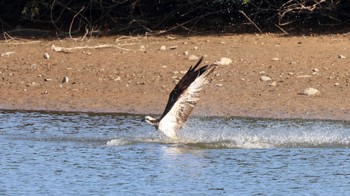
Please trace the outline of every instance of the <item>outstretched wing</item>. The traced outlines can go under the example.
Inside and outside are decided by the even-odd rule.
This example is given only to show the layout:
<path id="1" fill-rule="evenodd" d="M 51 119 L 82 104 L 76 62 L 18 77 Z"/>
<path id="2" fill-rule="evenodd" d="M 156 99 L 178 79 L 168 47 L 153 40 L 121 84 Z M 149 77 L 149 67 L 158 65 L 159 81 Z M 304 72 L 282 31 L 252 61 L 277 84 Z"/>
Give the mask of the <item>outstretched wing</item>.
<path id="1" fill-rule="evenodd" d="M 199 99 L 199 93 L 202 89 L 203 85 L 207 83 L 207 76 L 214 71 L 217 65 L 213 64 L 204 66 L 196 70 L 196 69 L 203 59 L 201 58 L 196 65 L 190 68 L 184 76 L 179 82 L 170 94 L 168 102 L 164 112 L 159 120 L 159 129 L 171 129 L 176 131 L 179 130 L 186 121 L 190 115 L 194 107 Z"/>

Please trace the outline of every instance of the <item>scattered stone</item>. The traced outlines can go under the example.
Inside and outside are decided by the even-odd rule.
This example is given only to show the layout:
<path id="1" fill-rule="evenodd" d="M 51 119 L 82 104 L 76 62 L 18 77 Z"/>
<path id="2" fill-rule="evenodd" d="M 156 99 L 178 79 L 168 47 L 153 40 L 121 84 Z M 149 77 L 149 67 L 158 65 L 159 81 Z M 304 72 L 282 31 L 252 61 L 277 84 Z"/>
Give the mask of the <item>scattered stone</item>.
<path id="1" fill-rule="evenodd" d="M 121 77 L 119 75 L 118 77 L 113 80 L 115 81 L 121 81 Z"/>
<path id="2" fill-rule="evenodd" d="M 270 81 L 273 80 L 269 77 L 264 75 L 260 77 L 260 80 L 266 82 L 266 81 Z"/>
<path id="3" fill-rule="evenodd" d="M 177 49 L 178 46 L 176 44 L 175 46 L 171 46 L 170 45 L 169 50 L 173 50 Z"/>
<path id="4" fill-rule="evenodd" d="M 310 75 L 301 75 L 297 76 L 297 78 L 309 78 L 313 76 Z"/>
<path id="5" fill-rule="evenodd" d="M 290 76 L 295 74 L 292 72 L 288 72 L 288 76 L 289 74 Z"/>
<path id="6" fill-rule="evenodd" d="M 198 50 L 198 47 L 196 46 L 195 45 L 194 50 Z"/>
<path id="7" fill-rule="evenodd" d="M 346 57 L 344 55 L 340 54 L 338 56 L 339 59 L 345 59 Z"/>
<path id="8" fill-rule="evenodd" d="M 161 51 L 165 51 L 167 49 L 165 45 L 162 45 L 160 48 Z"/>
<path id="9" fill-rule="evenodd" d="M 45 78 L 44 81 L 48 82 L 53 80 L 49 78 Z"/>
<path id="10" fill-rule="evenodd" d="M 12 54 L 16 52 L 4 52 L 6 53 L 2 53 L 1 56 L 2 57 L 7 56 L 8 57 Z"/>
<path id="11" fill-rule="evenodd" d="M 68 83 L 69 82 L 69 78 L 66 76 L 65 76 L 62 81 L 62 83 Z"/>
<path id="12" fill-rule="evenodd" d="M 319 69 L 318 68 L 314 68 L 312 71 L 312 75 L 318 75 Z"/>
<path id="13" fill-rule="evenodd" d="M 314 88 L 308 88 L 304 90 L 302 94 L 301 92 L 302 95 L 312 96 L 321 94 L 320 93 L 320 91 Z"/>
<path id="14" fill-rule="evenodd" d="M 259 75 L 262 75 L 267 73 L 265 71 L 261 71 L 260 73 L 259 71 Z"/>
<path id="15" fill-rule="evenodd" d="M 224 85 L 220 83 L 219 83 L 214 86 L 221 87 Z"/>
<path id="16" fill-rule="evenodd" d="M 143 45 L 141 45 L 139 49 L 140 51 L 145 52 L 146 50 L 145 46 Z"/>
<path id="17" fill-rule="evenodd" d="M 272 58 L 273 61 L 279 61 L 281 60 L 277 57 Z"/>
<path id="18" fill-rule="evenodd" d="M 45 59 L 49 59 L 50 57 L 48 53 L 46 51 L 43 55 L 43 56 Z"/>
<path id="19" fill-rule="evenodd" d="M 214 62 L 218 65 L 230 65 L 232 62 L 232 60 L 228 58 L 224 57 L 222 58 L 218 61 Z"/>
<path id="20" fill-rule="evenodd" d="M 277 85 L 276 81 L 273 81 L 273 82 L 268 85 L 272 87 L 278 86 Z"/>
<path id="21" fill-rule="evenodd" d="M 186 50 L 183 54 L 187 56 L 189 55 L 189 52 L 187 51 Z"/>
<path id="22" fill-rule="evenodd" d="M 339 83 L 335 83 L 334 86 L 339 86 Z"/>
<path id="23" fill-rule="evenodd" d="M 190 55 L 189 58 L 190 61 L 196 61 L 200 58 L 198 56 L 194 55 Z"/>

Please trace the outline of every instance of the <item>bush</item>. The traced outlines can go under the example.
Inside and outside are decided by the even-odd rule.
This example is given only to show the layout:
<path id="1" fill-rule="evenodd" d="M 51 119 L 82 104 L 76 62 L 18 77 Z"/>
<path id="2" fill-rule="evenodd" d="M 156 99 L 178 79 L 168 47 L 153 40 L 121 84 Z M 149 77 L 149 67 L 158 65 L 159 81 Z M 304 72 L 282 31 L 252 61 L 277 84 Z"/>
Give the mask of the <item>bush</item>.
<path id="1" fill-rule="evenodd" d="M 60 33 L 87 33 L 91 34 L 128 33 L 142 32 L 157 33 L 179 31 L 192 33 L 196 32 L 225 31 L 229 32 L 238 31 L 274 31 L 278 29 L 292 29 L 308 27 L 347 26 L 350 22 L 350 1 L 344 0 L 290 0 L 286 1 L 270 0 L 164 0 L 151 0 L 147 1 L 137 0 L 18 0 L 2 0 L 0 4 L 2 31 L 8 31 L 19 26 L 23 28 L 36 28 L 56 31 Z"/>

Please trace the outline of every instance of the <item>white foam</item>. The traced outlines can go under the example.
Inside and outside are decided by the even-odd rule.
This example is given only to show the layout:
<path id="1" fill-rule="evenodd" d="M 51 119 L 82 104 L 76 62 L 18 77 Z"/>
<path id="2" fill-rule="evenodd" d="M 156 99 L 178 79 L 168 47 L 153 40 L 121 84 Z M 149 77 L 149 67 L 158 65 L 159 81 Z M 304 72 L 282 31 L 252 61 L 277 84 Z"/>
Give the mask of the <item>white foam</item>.
<path id="1" fill-rule="evenodd" d="M 196 118 L 190 120 L 181 131 L 177 132 L 179 140 L 175 141 L 167 139 L 153 129 L 145 130 L 140 132 L 136 131 L 126 137 L 123 135 L 117 137 L 117 138 L 106 143 L 113 146 L 128 145 L 134 143 L 162 143 L 166 144 L 173 143 L 177 143 L 206 148 L 272 148 L 281 147 L 285 148 L 304 147 L 349 147 L 350 143 L 350 129 L 340 123 L 317 121 L 280 121 L 232 119 L 214 118 Z"/>

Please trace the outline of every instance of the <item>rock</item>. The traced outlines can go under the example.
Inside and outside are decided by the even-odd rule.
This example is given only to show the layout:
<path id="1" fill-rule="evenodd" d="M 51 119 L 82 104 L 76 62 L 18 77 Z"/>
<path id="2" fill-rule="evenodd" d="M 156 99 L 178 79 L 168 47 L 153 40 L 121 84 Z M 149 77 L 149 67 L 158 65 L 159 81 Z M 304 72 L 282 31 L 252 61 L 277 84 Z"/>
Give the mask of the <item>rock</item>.
<path id="1" fill-rule="evenodd" d="M 16 52 L 4 52 L 6 53 L 1 53 L 0 57 L 1 56 L 2 57 L 7 56 L 8 57 L 12 54 Z"/>
<path id="2" fill-rule="evenodd" d="M 339 86 L 339 83 L 335 83 L 334 86 Z"/>
<path id="3" fill-rule="evenodd" d="M 50 78 L 46 78 L 45 77 L 44 81 L 48 82 L 53 80 Z"/>
<path id="4" fill-rule="evenodd" d="M 65 76 L 62 81 L 62 83 L 68 83 L 69 82 L 69 78 L 66 76 Z"/>
<path id="5" fill-rule="evenodd" d="M 277 85 L 276 81 L 274 81 L 268 85 L 274 87 L 276 86 L 277 86 Z"/>
<path id="6" fill-rule="evenodd" d="M 190 55 L 189 58 L 190 61 L 196 61 L 200 58 L 198 56 L 194 55 Z"/>
<path id="7" fill-rule="evenodd" d="M 161 51 L 165 51 L 167 49 L 165 45 L 162 45 L 160 48 Z"/>
<path id="8" fill-rule="evenodd" d="M 171 47 L 170 45 L 169 50 L 173 50 L 177 49 L 178 46 L 176 45 L 172 46 Z"/>
<path id="9" fill-rule="evenodd" d="M 320 94 L 320 91 L 314 88 L 308 88 L 304 90 L 302 94 L 301 92 L 302 95 L 312 96 Z"/>
<path id="10" fill-rule="evenodd" d="M 45 52 L 43 55 L 43 56 L 45 59 L 49 59 L 50 58 L 49 54 Z"/>
<path id="11" fill-rule="evenodd" d="M 264 75 L 260 77 L 260 80 L 266 82 L 266 81 L 270 81 L 273 80 L 269 77 Z"/>
<path id="12" fill-rule="evenodd" d="M 183 54 L 187 56 L 189 55 L 189 52 L 187 51 L 186 50 Z"/>
<path id="13" fill-rule="evenodd" d="M 194 50 L 198 50 L 198 47 L 196 46 L 195 45 Z"/>
<path id="14" fill-rule="evenodd" d="M 143 45 L 141 45 L 139 50 L 143 52 L 147 51 L 146 50 L 145 46 Z"/>
<path id="15" fill-rule="evenodd" d="M 339 59 L 345 59 L 346 57 L 344 55 L 340 54 L 338 56 Z"/>
<path id="16" fill-rule="evenodd" d="M 228 58 L 224 57 L 222 58 L 218 61 L 214 62 L 218 65 L 230 65 L 232 62 L 232 60 Z"/>
<path id="17" fill-rule="evenodd" d="M 221 87 L 224 85 L 220 83 L 219 83 L 214 86 Z"/>
<path id="18" fill-rule="evenodd" d="M 121 81 L 121 77 L 119 75 L 118 77 L 113 80 L 115 81 Z"/>
<path id="19" fill-rule="evenodd" d="M 319 72 L 319 69 L 315 68 L 311 71 L 315 72 Z"/>
<path id="20" fill-rule="evenodd" d="M 298 75 L 297 78 L 309 78 L 313 76 L 310 75 Z"/>
<path id="21" fill-rule="evenodd" d="M 277 57 L 271 59 L 274 61 L 279 61 L 281 60 Z"/>

